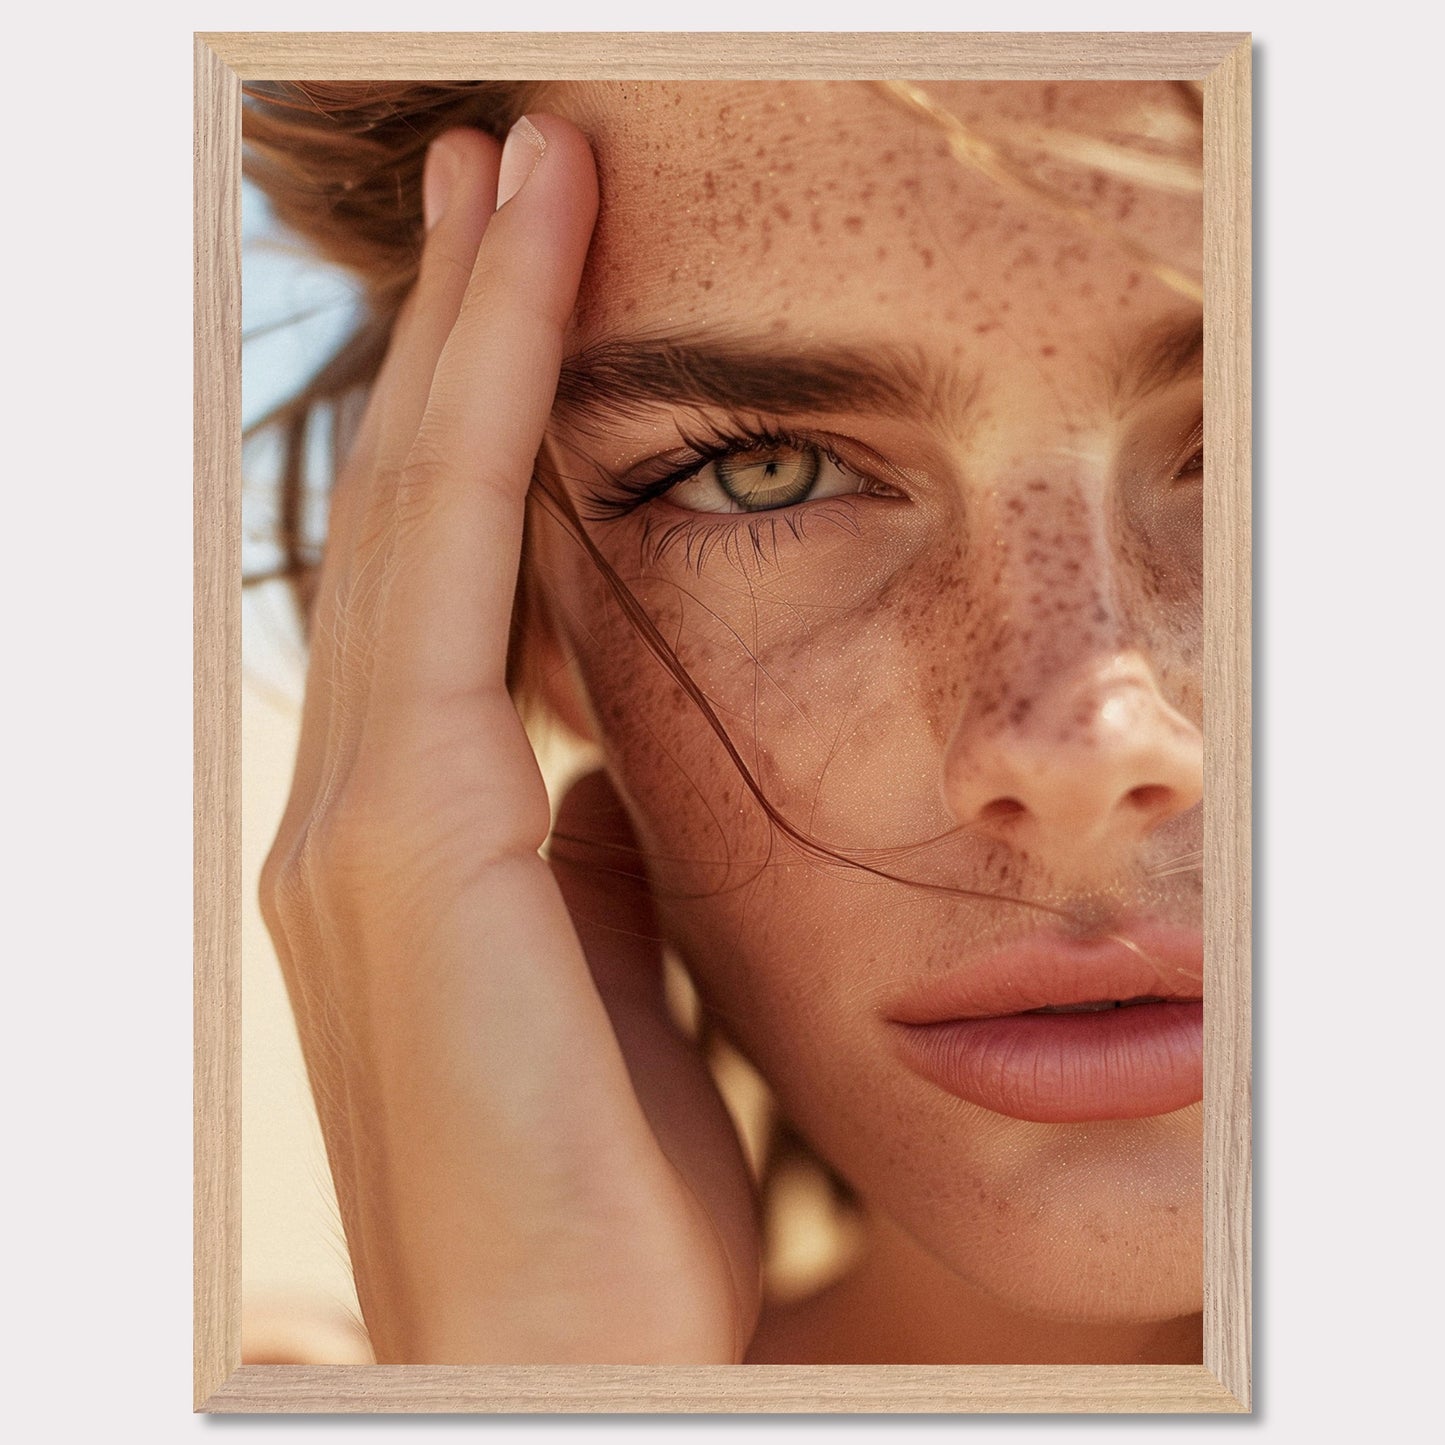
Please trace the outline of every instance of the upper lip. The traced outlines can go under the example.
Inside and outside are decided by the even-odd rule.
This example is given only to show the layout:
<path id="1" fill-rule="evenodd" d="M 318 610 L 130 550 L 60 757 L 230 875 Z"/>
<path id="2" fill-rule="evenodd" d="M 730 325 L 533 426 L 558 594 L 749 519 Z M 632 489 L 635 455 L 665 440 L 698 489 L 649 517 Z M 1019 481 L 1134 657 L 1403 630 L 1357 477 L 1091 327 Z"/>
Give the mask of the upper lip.
<path id="1" fill-rule="evenodd" d="M 1050 930 L 1037 932 L 999 948 L 944 977 L 931 980 L 907 994 L 887 1011 L 893 1023 L 917 1025 L 1004 1016 L 1049 1007 L 1060 1007 L 1108 1000 L 1157 999 L 1173 1001 L 1199 1000 L 1202 996 L 1203 946 L 1199 930 L 1156 923 L 1137 923 L 1081 938 Z"/>

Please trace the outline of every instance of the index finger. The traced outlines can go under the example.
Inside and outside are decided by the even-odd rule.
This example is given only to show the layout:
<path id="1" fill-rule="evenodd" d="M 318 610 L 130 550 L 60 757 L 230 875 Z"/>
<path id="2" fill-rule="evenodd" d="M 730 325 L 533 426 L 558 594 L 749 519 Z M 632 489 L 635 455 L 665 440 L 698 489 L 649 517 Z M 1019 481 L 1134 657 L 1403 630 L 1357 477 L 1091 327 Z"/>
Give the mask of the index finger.
<path id="1" fill-rule="evenodd" d="M 326 546 L 316 589 L 305 703 L 290 804 L 281 830 L 285 836 L 307 815 L 328 770 L 344 762 L 327 743 L 339 710 L 368 691 L 369 649 L 348 647 L 346 638 L 370 632 L 371 608 L 361 604 L 368 594 L 369 570 L 384 554 L 373 542 L 390 526 L 395 499 L 387 475 L 394 479 L 414 441 L 443 347 L 458 314 L 482 236 L 495 211 L 501 142 L 474 129 L 456 127 L 434 140 L 426 158 L 424 192 L 435 197 L 435 178 L 450 179 L 444 217 L 431 213 L 416 284 L 391 326 L 386 353 L 369 394 L 363 420 L 331 493 Z"/>
<path id="2" fill-rule="evenodd" d="M 574 305 L 597 208 L 596 174 L 589 146 L 577 127 L 557 117 L 543 115 L 519 120 L 506 141 L 498 183 L 499 208 L 486 229 L 455 326 L 442 350 L 421 424 L 400 475 L 385 600 L 376 635 L 377 704 L 411 708 L 430 699 L 503 689 L 506 657 L 527 490 L 557 386 L 566 326 Z"/>

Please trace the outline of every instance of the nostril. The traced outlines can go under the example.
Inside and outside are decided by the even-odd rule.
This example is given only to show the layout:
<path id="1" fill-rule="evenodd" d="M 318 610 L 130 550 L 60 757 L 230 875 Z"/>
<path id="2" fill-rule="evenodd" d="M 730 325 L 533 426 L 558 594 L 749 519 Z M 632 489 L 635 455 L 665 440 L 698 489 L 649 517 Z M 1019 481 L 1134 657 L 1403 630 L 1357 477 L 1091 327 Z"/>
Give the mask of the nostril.
<path id="1" fill-rule="evenodd" d="M 1025 805 L 1020 801 L 1011 797 L 993 799 L 979 811 L 979 820 L 1002 820 L 1025 812 Z"/>
<path id="2" fill-rule="evenodd" d="M 1165 785 L 1139 785 L 1129 791 L 1125 796 L 1124 802 L 1138 811 L 1152 814 L 1163 810 L 1171 804 L 1174 794 L 1173 790 Z"/>

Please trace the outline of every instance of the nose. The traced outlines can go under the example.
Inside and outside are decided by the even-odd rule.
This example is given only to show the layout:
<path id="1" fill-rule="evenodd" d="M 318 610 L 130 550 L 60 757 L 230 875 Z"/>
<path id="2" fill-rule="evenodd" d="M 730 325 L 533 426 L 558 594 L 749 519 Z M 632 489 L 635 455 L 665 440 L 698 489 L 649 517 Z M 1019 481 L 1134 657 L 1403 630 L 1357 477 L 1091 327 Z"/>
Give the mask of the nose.
<path id="1" fill-rule="evenodd" d="M 1117 651 L 1088 659 L 986 716 L 964 717 L 949 741 L 943 780 L 949 806 L 961 824 L 1012 843 L 1074 853 L 1136 844 L 1162 823 L 1195 805 L 1202 796 L 1203 752 L 1201 731 L 1167 702 L 1146 659 L 1138 651 Z"/>

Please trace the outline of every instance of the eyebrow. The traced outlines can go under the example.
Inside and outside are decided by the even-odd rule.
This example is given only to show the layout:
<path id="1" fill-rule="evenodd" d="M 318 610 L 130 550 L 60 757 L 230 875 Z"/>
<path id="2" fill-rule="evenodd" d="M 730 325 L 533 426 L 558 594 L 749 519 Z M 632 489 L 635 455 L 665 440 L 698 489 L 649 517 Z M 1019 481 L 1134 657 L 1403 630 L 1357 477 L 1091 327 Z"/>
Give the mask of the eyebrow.
<path id="1" fill-rule="evenodd" d="M 770 338 L 661 337 L 612 339 L 586 348 L 563 363 L 553 413 L 564 420 L 584 425 L 588 418 L 637 416 L 661 404 L 686 405 L 785 415 L 859 410 L 898 410 L 908 415 L 937 416 L 942 408 L 960 417 L 974 404 L 979 380 L 931 363 L 922 352 L 892 346 L 791 349 Z"/>
<path id="2" fill-rule="evenodd" d="M 788 349 L 771 337 L 621 337 L 593 344 L 562 363 L 553 416 L 585 431 L 588 422 L 611 418 L 640 419 L 657 406 L 680 405 L 780 415 L 886 409 L 929 420 L 945 414 L 963 425 L 982 391 L 982 376 L 935 364 L 922 352 L 893 346 Z M 1203 367 L 1203 318 L 1193 314 L 1165 321 L 1148 330 L 1104 368 L 1111 402 L 1123 411 Z"/>
<path id="3" fill-rule="evenodd" d="M 1177 381 L 1203 372 L 1204 330 L 1202 314 L 1168 319 L 1145 331 L 1124 353 L 1117 365 L 1105 369 L 1111 384 L 1111 394 L 1115 407 L 1122 411 L 1147 399 Z"/>

